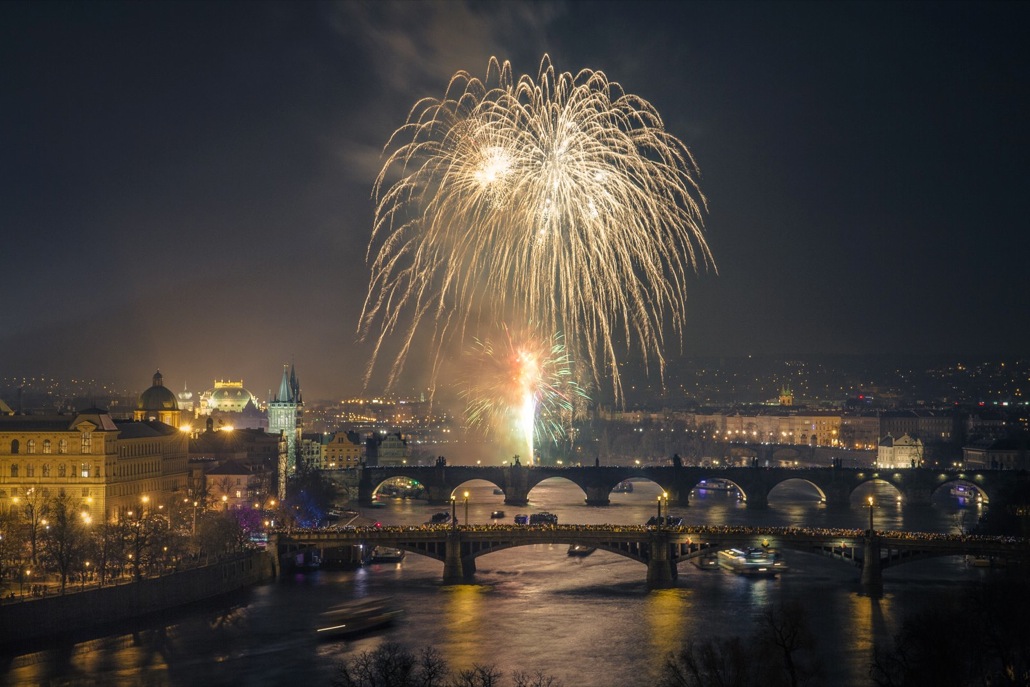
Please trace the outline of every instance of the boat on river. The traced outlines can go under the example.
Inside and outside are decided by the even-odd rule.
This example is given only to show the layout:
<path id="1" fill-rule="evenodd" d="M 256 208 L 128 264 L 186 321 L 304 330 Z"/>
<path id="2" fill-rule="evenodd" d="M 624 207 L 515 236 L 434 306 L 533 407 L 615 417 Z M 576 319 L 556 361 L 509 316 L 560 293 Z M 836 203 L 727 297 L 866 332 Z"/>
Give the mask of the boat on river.
<path id="1" fill-rule="evenodd" d="M 780 558 L 779 554 L 772 550 L 749 548 L 723 550 L 718 552 L 718 561 L 720 566 L 742 576 L 755 577 L 772 577 L 787 570 L 787 566 Z"/>
<path id="2" fill-rule="evenodd" d="M 584 557 L 588 556 L 596 551 L 596 547 L 592 547 L 579 544 L 573 544 L 568 547 L 567 555 L 571 557 Z"/>
<path id="3" fill-rule="evenodd" d="M 434 513 L 429 520 L 426 521 L 426 524 L 448 524 L 451 520 L 451 514 L 446 511 L 439 511 L 441 512 Z"/>
<path id="4" fill-rule="evenodd" d="M 706 480 L 702 480 L 697 484 L 695 488 L 702 491 L 715 491 L 732 492 L 737 491 L 736 485 L 724 479 L 710 479 Z"/>
<path id="5" fill-rule="evenodd" d="M 404 550 L 390 547 L 374 546 L 367 560 L 371 563 L 386 563 L 401 562 L 405 557 L 406 553 Z"/>
<path id="6" fill-rule="evenodd" d="M 633 493 L 633 486 L 632 482 L 628 480 L 624 480 L 616 485 L 612 490 L 612 493 Z"/>
<path id="7" fill-rule="evenodd" d="M 501 519 L 505 517 L 505 511 L 501 510 L 496 510 L 491 512 L 490 519 Z"/>
<path id="8" fill-rule="evenodd" d="M 315 631 L 316 637 L 321 640 L 332 640 L 356 637 L 387 627 L 403 614 L 402 610 L 394 608 L 387 600 L 378 599 L 338 606 L 320 615 L 320 626 Z"/>

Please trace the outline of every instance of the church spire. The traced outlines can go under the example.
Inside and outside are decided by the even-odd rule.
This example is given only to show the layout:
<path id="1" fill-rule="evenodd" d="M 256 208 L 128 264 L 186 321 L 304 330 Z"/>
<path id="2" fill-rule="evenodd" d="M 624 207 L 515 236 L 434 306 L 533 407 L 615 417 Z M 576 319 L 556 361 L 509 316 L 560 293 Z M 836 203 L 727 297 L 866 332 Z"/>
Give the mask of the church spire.
<path id="1" fill-rule="evenodd" d="M 278 394 L 275 398 L 275 402 L 282 403 L 293 402 L 294 400 L 290 379 L 288 372 L 288 365 L 283 365 L 283 374 Z"/>

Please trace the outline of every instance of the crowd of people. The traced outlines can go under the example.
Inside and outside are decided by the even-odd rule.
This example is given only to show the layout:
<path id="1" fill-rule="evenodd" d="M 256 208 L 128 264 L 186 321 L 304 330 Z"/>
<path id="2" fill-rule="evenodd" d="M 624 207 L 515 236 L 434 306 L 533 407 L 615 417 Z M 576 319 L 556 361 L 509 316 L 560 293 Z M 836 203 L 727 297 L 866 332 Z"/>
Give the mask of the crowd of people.
<path id="1" fill-rule="evenodd" d="M 462 532 L 483 533 L 506 533 L 516 531 L 578 533 L 635 533 L 643 535 L 660 530 L 671 534 L 696 535 L 700 538 L 726 536 L 780 537 L 843 540 L 861 539 L 868 535 L 868 530 L 849 528 L 821 528 L 797 526 L 767 527 L 740 525 L 692 525 L 670 526 L 619 524 L 585 525 L 569 524 L 552 524 L 518 525 L 487 523 L 455 526 L 451 524 L 387 525 L 377 523 L 369 526 L 331 526 L 305 529 L 295 528 L 282 533 L 288 536 L 345 532 L 357 535 L 402 534 L 417 532 L 444 533 L 456 529 Z M 882 540 L 897 540 L 944 543 L 984 543 L 1008 545 L 1014 547 L 1030 548 L 1030 540 L 1017 537 L 886 530 L 876 530 L 874 534 Z"/>

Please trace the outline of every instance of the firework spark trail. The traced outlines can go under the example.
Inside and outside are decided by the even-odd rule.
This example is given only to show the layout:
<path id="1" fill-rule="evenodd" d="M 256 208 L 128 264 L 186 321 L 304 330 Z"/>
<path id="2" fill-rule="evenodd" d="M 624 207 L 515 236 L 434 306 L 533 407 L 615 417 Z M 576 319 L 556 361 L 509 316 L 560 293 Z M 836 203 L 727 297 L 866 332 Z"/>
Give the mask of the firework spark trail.
<path id="1" fill-rule="evenodd" d="M 509 63 L 492 59 L 484 82 L 462 71 L 454 76 L 443 99 L 424 99 L 414 106 L 407 121 L 387 142 L 387 157 L 375 185 L 376 217 L 368 255 L 373 272 L 358 331 L 376 341 L 366 374 L 367 383 L 385 341 L 397 330 L 405 331 L 387 383 L 393 385 L 423 325 L 430 327 L 429 346 L 433 359 L 432 388 L 446 347 L 497 321 L 534 322 L 550 331 L 564 332 L 567 348 L 587 362 L 596 382 L 608 374 L 617 400 L 622 398 L 618 347 L 635 348 L 664 375 L 664 324 L 682 341 L 688 275 L 702 265 L 715 267 L 701 229 L 705 200 L 697 185 L 697 166 L 684 144 L 665 130 L 658 112 L 644 99 L 626 93 L 601 72 L 557 73 L 545 55 L 536 80 L 527 75 L 514 79 Z"/>
<path id="2" fill-rule="evenodd" d="M 545 338 L 526 333 L 512 334 L 505 326 L 500 342 L 477 338 L 463 361 L 464 372 L 459 393 L 466 403 L 466 418 L 469 426 L 487 433 L 499 431 L 514 433 L 528 458 L 527 464 L 534 463 L 534 446 L 538 436 L 556 443 L 567 437 L 578 402 L 586 399 L 586 393 L 576 380 L 572 362 L 565 348 L 560 334 Z"/>

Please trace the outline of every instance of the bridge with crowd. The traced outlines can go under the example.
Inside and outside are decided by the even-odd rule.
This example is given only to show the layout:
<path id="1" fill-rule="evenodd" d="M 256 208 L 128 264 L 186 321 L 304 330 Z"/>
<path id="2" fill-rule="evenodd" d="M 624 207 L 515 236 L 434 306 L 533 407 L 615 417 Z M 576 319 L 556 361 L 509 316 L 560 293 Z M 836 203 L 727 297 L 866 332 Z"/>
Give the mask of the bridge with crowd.
<path id="1" fill-rule="evenodd" d="M 1019 538 L 842 529 L 820 529 L 797 527 L 699 526 L 680 527 L 597 525 L 469 525 L 451 525 L 349 527 L 283 530 L 273 533 L 268 545 L 276 554 L 277 574 L 283 557 L 314 549 L 381 546 L 399 549 L 443 562 L 443 582 L 451 585 L 473 581 L 478 557 L 513 547 L 541 544 L 583 545 L 626 557 L 646 565 L 646 579 L 649 589 L 676 586 L 679 563 L 730 548 L 785 549 L 826 556 L 860 568 L 860 583 L 869 588 L 882 589 L 882 570 L 913 561 L 942 556 L 972 556 L 1024 564 L 1030 563 L 1030 540 Z"/>

